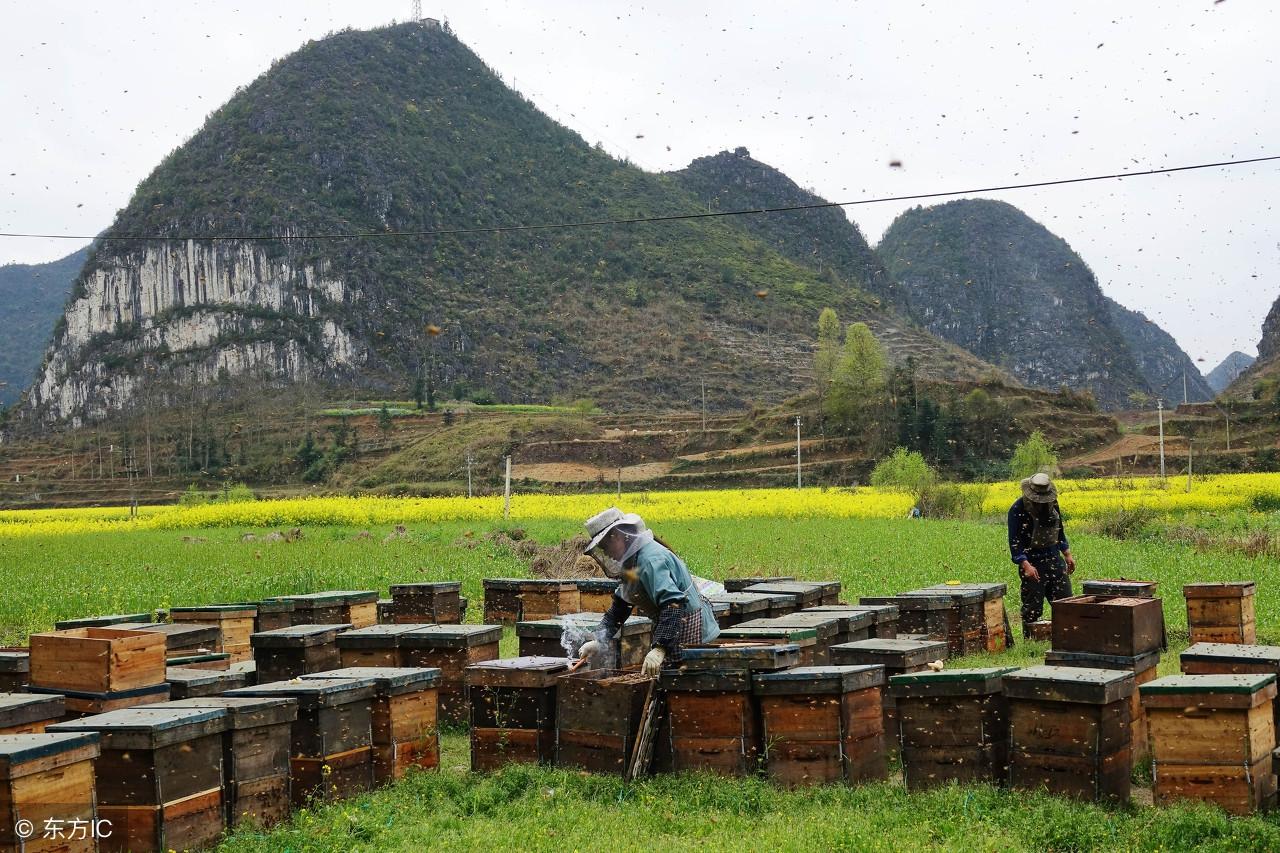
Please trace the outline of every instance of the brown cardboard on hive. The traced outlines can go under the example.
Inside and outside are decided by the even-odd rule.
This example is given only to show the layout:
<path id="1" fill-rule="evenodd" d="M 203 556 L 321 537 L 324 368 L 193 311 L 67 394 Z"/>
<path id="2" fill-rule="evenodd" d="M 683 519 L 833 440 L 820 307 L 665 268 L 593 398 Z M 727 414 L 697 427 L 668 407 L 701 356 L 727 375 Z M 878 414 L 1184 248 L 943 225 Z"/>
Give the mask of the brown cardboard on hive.
<path id="1" fill-rule="evenodd" d="M 371 626 L 345 631 L 337 635 L 336 641 L 343 667 L 363 666 L 384 667 L 397 667 L 402 664 L 401 639 L 405 634 L 430 627 L 432 623 L 409 623 L 399 624 L 391 623 Z"/>
<path id="2" fill-rule="evenodd" d="M 439 765 L 438 692 L 442 672 L 437 668 L 356 666 L 311 676 L 303 676 L 303 680 L 319 678 L 333 678 L 372 679 L 375 687 L 371 708 L 371 736 L 373 759 L 373 777 L 375 784 L 384 784 L 403 778 L 409 768 L 434 769 Z"/>
<path id="3" fill-rule="evenodd" d="M 888 689 L 895 701 L 905 782 L 909 790 L 921 790 L 953 782 L 1003 784 L 1008 770 L 1008 712 L 1001 679 L 1013 668 L 981 668 L 921 672 L 891 676 Z"/>
<path id="4" fill-rule="evenodd" d="M 94 767 L 99 818 L 110 821 L 111 837 L 100 842 L 102 849 L 155 851 L 210 847 L 221 835 L 226 822 L 222 794 L 222 736 L 227 726 L 227 714 L 221 709 L 177 708 L 161 705 L 110 712 L 49 726 L 49 732 L 98 732 L 101 752 Z"/>
<path id="5" fill-rule="evenodd" d="M 1253 581 L 1233 581 L 1235 582 L 1196 583 L 1185 585 L 1183 589 L 1187 607 L 1188 625 L 1191 642 L 1251 644 L 1256 642 L 1255 596 L 1256 586 Z"/>
<path id="6" fill-rule="evenodd" d="M 594 772 L 623 774 L 634 749 L 646 696 L 654 679 L 639 673 L 614 670 L 581 671 L 562 676 L 557 685 L 557 731 L 556 764 L 562 767 L 577 767 Z"/>
<path id="7" fill-rule="evenodd" d="M 498 658 L 502 629 L 500 625 L 459 624 L 455 625 L 438 625 L 408 632 L 400 636 L 401 657 L 402 665 L 410 667 L 433 667 L 441 669 L 442 675 L 439 691 L 439 716 L 442 721 L 453 723 L 465 722 L 468 718 L 466 698 L 465 671 L 470 665 Z"/>
<path id="8" fill-rule="evenodd" d="M 568 668 L 567 659 L 562 657 L 519 657 L 510 659 L 484 661 L 467 667 L 465 673 L 471 724 L 471 761 L 473 770 L 494 770 L 508 763 L 553 763 L 555 756 L 556 722 L 556 681 Z"/>
<path id="9" fill-rule="evenodd" d="M 1053 649 L 1132 657 L 1160 649 L 1164 640 L 1164 627 L 1161 600 L 1157 598 L 1125 598 L 1090 595 L 1080 595 L 1056 600 L 1052 606 L 1052 639 Z"/>
<path id="10" fill-rule="evenodd" d="M 24 693 L 0 693 L 0 735 L 43 733 L 47 724 L 61 720 L 65 713 L 65 701 L 62 695 L 47 695 Z"/>
<path id="11" fill-rule="evenodd" d="M 47 821 L 62 821 L 64 826 L 74 821 L 92 822 L 95 817 L 95 791 L 93 762 L 99 756 L 98 735 L 92 732 L 78 733 L 0 735 L 0 849 L 18 851 L 30 850 L 93 851 L 97 848 L 93 838 L 43 841 L 38 835 L 33 839 L 19 838 L 16 829 L 19 821 L 24 821 L 42 835 Z"/>
<path id="12" fill-rule="evenodd" d="M 885 779 L 887 771 L 880 695 L 884 684 L 884 668 L 877 665 L 808 667 L 754 674 L 753 689 L 760 706 L 766 773 L 776 781 L 791 787 L 841 781 L 849 783 Z"/>
<path id="13" fill-rule="evenodd" d="M 220 627 L 221 643 L 214 651 L 230 653 L 232 663 L 252 659 L 253 655 L 249 637 L 254 633 L 257 614 L 257 604 L 234 603 L 170 608 L 169 619 L 174 622 L 214 623 Z"/>
<path id="14" fill-rule="evenodd" d="M 391 602 L 390 614 L 392 623 L 403 623 L 456 624 L 461 622 L 462 616 L 460 592 L 461 583 L 456 581 L 397 584 L 390 586 Z"/>
<path id="15" fill-rule="evenodd" d="M 89 693 L 107 693 L 129 691 L 164 683 L 165 653 L 165 638 L 157 634 L 108 628 L 91 627 L 35 634 L 30 637 L 30 683 L 33 687 Z"/>
<path id="16" fill-rule="evenodd" d="M 302 624 L 251 635 L 251 640 L 259 682 L 265 683 L 285 680 L 307 674 L 336 669 L 341 666 L 341 658 L 336 641 L 338 634 L 351 628 L 350 623 L 340 624 Z"/>
<path id="17" fill-rule="evenodd" d="M 345 798 L 369 789 L 372 785 L 372 705 L 375 693 L 374 679 L 340 678 L 315 678 L 262 684 L 229 692 L 227 698 L 242 697 L 293 698 L 297 703 L 297 716 L 291 727 L 289 768 L 291 797 L 294 806 L 301 806 L 314 796 Z"/>
<path id="18" fill-rule="evenodd" d="M 221 709 L 227 713 L 227 728 L 223 735 L 222 784 L 227 826 L 234 828 L 245 822 L 268 828 L 288 817 L 290 809 L 289 761 L 292 726 L 296 722 L 298 710 L 296 699 L 283 698 L 206 696 L 172 702 L 166 707 Z"/>
<path id="19" fill-rule="evenodd" d="M 1273 757 L 1276 746 L 1273 705 L 1276 695 L 1276 676 L 1272 674 L 1240 674 L 1232 675 L 1181 675 L 1157 679 L 1140 688 L 1150 727 L 1155 802 L 1163 804 L 1178 799 L 1195 799 L 1213 802 L 1234 814 L 1249 814 L 1271 806 L 1276 792 Z"/>

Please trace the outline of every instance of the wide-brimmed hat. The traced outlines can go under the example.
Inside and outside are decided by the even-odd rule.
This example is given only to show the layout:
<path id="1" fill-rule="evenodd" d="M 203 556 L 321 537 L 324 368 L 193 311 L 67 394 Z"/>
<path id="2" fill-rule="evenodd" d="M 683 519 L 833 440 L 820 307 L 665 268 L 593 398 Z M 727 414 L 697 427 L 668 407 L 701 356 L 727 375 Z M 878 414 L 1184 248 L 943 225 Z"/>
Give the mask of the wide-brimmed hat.
<path id="1" fill-rule="evenodd" d="M 616 507 L 611 507 L 586 520 L 584 525 L 591 539 L 583 549 L 584 553 L 589 552 L 597 546 L 609 532 L 619 525 L 633 526 L 641 530 L 645 529 L 644 521 L 639 515 L 632 513 L 624 513 Z"/>
<path id="2" fill-rule="evenodd" d="M 1048 504 L 1056 501 L 1058 496 L 1056 488 L 1048 474 L 1042 472 L 1022 480 L 1020 485 L 1024 499 L 1036 503 Z"/>

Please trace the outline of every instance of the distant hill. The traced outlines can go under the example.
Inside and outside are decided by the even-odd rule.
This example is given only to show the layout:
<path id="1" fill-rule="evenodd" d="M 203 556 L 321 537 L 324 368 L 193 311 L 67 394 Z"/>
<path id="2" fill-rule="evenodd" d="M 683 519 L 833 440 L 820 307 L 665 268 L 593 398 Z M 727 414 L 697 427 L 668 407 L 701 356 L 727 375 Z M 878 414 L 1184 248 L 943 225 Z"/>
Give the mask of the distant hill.
<path id="1" fill-rule="evenodd" d="M 1005 369 L 1024 382 L 1035 387 L 1089 389 L 1104 408 L 1125 408 L 1133 392 L 1152 392 L 1088 265 L 1068 244 L 1010 204 L 981 200 L 959 200 L 928 208 L 916 207 L 897 217 L 876 249 L 890 275 L 897 281 L 908 314 L 933 333 Z"/>
<path id="2" fill-rule="evenodd" d="M 73 282 L 88 254 L 87 246 L 63 258 L 43 264 L 12 264 L 0 266 L 0 327 L 5 331 L 0 337 L 0 406 L 12 404 L 18 400 L 22 391 L 32 380 L 40 366 L 41 356 L 51 337 L 55 322 L 70 295 Z"/>
<path id="3" fill-rule="evenodd" d="M 1235 379 L 1255 362 L 1256 358 L 1239 351 L 1234 351 L 1225 357 L 1221 363 L 1206 375 L 1206 383 L 1217 393 L 1224 391 Z"/>
<path id="4" fill-rule="evenodd" d="M 928 375 L 972 378 L 991 374 L 990 366 L 941 342 L 858 285 L 877 286 L 865 244 L 844 247 L 834 276 L 795 260 L 793 241 L 770 242 L 746 222 L 715 220 L 487 233 L 492 227 L 609 219 L 706 210 L 706 200 L 677 177 L 647 173 L 588 144 L 512 90 L 446 28 L 424 22 L 332 35 L 283 58 L 213 113 L 202 128 L 147 176 L 105 235 L 163 235 L 174 239 L 145 244 L 104 241 L 89 257 L 24 410 L 40 421 L 96 418 L 124 410 L 195 402 L 199 394 L 262 393 L 264 388 L 312 382 L 406 397 L 419 375 L 431 386 L 511 403 L 588 397 L 611 409 L 689 410 L 698 406 L 703 379 L 713 409 L 780 400 L 807 387 L 818 311 L 832 306 L 845 322 L 867 321 L 896 360 L 911 354 Z M 352 234 L 409 234 L 355 239 L 204 241 L 210 235 Z"/>
<path id="5" fill-rule="evenodd" d="M 1262 325 L 1261 336 L 1258 346 L 1258 356 L 1256 361 L 1234 379 L 1228 389 L 1228 393 L 1238 396 L 1253 396 L 1258 385 L 1263 382 L 1272 383 L 1280 381 L 1280 297 L 1273 303 Z"/>
<path id="6" fill-rule="evenodd" d="M 1213 399 L 1215 392 L 1206 381 L 1193 361 L 1179 346 L 1171 335 L 1140 312 L 1130 310 L 1106 296 L 1112 322 L 1124 338 L 1137 361 L 1138 367 L 1153 394 L 1175 403 L 1183 401 L 1183 379 L 1185 375 L 1188 402 L 1203 402 Z"/>

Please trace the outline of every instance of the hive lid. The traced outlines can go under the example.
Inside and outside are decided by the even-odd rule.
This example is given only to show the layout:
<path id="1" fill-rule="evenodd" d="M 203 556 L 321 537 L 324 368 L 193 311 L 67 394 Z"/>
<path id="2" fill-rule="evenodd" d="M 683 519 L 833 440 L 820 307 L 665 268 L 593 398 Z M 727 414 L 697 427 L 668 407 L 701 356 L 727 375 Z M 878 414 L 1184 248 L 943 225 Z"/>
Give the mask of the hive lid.
<path id="1" fill-rule="evenodd" d="M 302 610 L 325 606 L 377 603 L 378 595 L 377 591 L 367 590 L 354 591 L 350 590 L 327 590 L 314 593 L 285 596 L 281 598 L 293 601 L 295 606 L 295 610 Z"/>
<path id="2" fill-rule="evenodd" d="M 380 695 L 400 695 L 406 693 L 417 692 L 439 686 L 443 672 L 437 667 L 371 667 L 357 666 L 301 676 L 303 680 L 322 678 L 333 678 L 372 679 Z"/>
<path id="3" fill-rule="evenodd" d="M 684 647 L 681 651 L 680 669 L 686 671 L 741 671 L 776 670 L 794 666 L 800 659 L 801 645 L 793 643 L 761 643 L 729 644 Z M 725 640 L 722 632 L 721 641 Z"/>
<path id="4" fill-rule="evenodd" d="M 752 620 L 733 627 L 754 627 L 758 626 L 767 627 L 774 625 L 785 627 L 812 627 L 821 634 L 824 629 L 840 630 L 840 618 L 837 614 L 823 613 L 812 613 L 804 611 L 798 611 L 794 613 L 769 619 L 758 619 Z"/>
<path id="5" fill-rule="evenodd" d="M 59 631 L 79 628 L 112 626 L 124 622 L 151 622 L 151 613 L 131 613 L 79 618 L 57 621 L 54 629 Z"/>
<path id="6" fill-rule="evenodd" d="M 118 623 L 110 627 L 128 630 L 133 630 L 161 634 L 166 637 L 166 645 L 170 648 L 184 648 L 194 645 L 216 645 L 221 638 L 222 633 L 219 625 L 209 623 L 191 622 L 159 623 Z"/>
<path id="7" fill-rule="evenodd" d="M 226 670 L 203 669 L 174 666 L 169 666 L 166 670 L 166 681 L 172 684 L 176 682 L 192 687 L 207 685 L 226 684 L 230 685 L 229 689 L 240 686 L 246 686 L 247 676 L 243 673 Z"/>
<path id="8" fill-rule="evenodd" d="M 1094 668 L 1054 666 L 1045 665 L 1016 670 L 1003 676 L 1004 693 L 1011 698 L 1071 702 L 1087 704 L 1108 704 L 1129 697 L 1134 691 L 1136 683 L 1134 673 L 1129 671 Z"/>
<path id="9" fill-rule="evenodd" d="M 728 578 L 724 580 L 723 584 L 727 592 L 739 592 L 750 586 L 762 583 L 789 582 L 795 580 L 794 576 L 758 576 L 754 577 L 750 577 Z"/>
<path id="10" fill-rule="evenodd" d="M 911 684 L 961 682 L 985 682 L 993 679 L 998 679 L 1008 673 L 1016 671 L 1017 667 L 987 667 L 983 668 L 971 668 L 901 674 L 892 676 L 889 680 L 890 684 Z"/>
<path id="11" fill-rule="evenodd" d="M 744 610 L 767 609 L 771 602 L 776 597 L 768 594 L 748 592 L 728 592 L 707 596 L 707 600 L 713 603 L 720 602 L 728 604 L 736 611 L 740 609 Z"/>
<path id="12" fill-rule="evenodd" d="M 307 680 L 297 679 L 268 683 L 229 691 L 223 695 L 227 697 L 247 696 L 252 697 L 291 697 L 297 700 L 300 709 L 338 706 L 371 699 L 375 695 L 376 687 L 373 679 L 352 679 L 316 678 Z"/>
<path id="13" fill-rule="evenodd" d="M 871 608 L 854 605 L 822 605 L 804 609 L 793 615 L 818 614 L 825 614 L 837 618 L 840 624 L 840 632 L 845 633 L 871 628 L 877 623 L 877 612 Z"/>
<path id="14" fill-rule="evenodd" d="M 1072 666 L 1105 669 L 1128 670 L 1135 673 L 1140 673 L 1158 665 L 1161 655 L 1160 650 L 1155 650 L 1135 656 L 1123 656 L 1071 651 L 1051 650 L 1045 652 L 1045 664 L 1059 666 Z"/>
<path id="15" fill-rule="evenodd" d="M 832 647 L 871 654 L 901 654 L 905 652 L 932 651 L 941 651 L 945 652 L 947 645 L 946 641 L 933 640 L 918 640 L 891 638 L 871 638 L 837 645 Z"/>
<path id="16" fill-rule="evenodd" d="M 1183 593 L 1185 598 L 1200 598 L 1204 597 L 1215 598 L 1253 596 L 1256 591 L 1256 583 L 1252 581 L 1222 581 L 1218 582 L 1200 582 L 1183 585 Z"/>
<path id="17" fill-rule="evenodd" d="M 569 662 L 566 657 L 532 656 L 523 656 L 514 658 L 492 660 L 472 664 L 465 669 L 465 678 L 467 685 L 476 686 L 539 688 L 554 686 L 557 677 L 568 670 Z"/>
<path id="18" fill-rule="evenodd" d="M 923 593 L 921 594 L 904 594 L 896 596 L 883 596 L 863 597 L 859 599 L 860 604 L 867 605 L 895 605 L 899 611 L 915 611 L 948 610 L 952 607 L 951 597 L 944 595 Z"/>
<path id="19" fill-rule="evenodd" d="M 586 578 L 576 580 L 576 584 L 580 591 L 586 591 L 602 593 L 607 592 L 611 592 L 617 589 L 619 585 L 619 581 L 607 578 Z"/>
<path id="20" fill-rule="evenodd" d="M 837 695 L 873 687 L 883 686 L 885 682 L 885 673 L 883 665 L 844 665 L 800 667 L 774 672 L 758 673 L 753 676 L 754 692 L 760 695 L 793 695 L 799 693 L 807 695 Z"/>
<path id="21" fill-rule="evenodd" d="M 1205 694 L 1239 694 L 1252 695 L 1275 683 L 1277 678 L 1275 674 L 1259 673 L 1257 674 L 1227 674 L 1175 675 L 1162 677 L 1141 685 L 1139 689 L 1142 695 Z"/>
<path id="22" fill-rule="evenodd" d="M 437 582 L 420 582 L 397 584 L 391 585 L 389 589 L 392 598 L 399 596 L 446 594 L 460 592 L 462 582 L 454 581 L 439 581 Z"/>
<path id="23" fill-rule="evenodd" d="M 291 612 L 295 610 L 295 604 L 292 600 L 284 598 L 269 598 L 255 604 L 251 603 L 247 606 L 255 606 L 260 614 L 265 613 L 274 613 Z"/>
<path id="24" fill-rule="evenodd" d="M 21 765 L 28 765 L 37 761 L 42 761 L 32 772 L 59 767 L 71 763 L 97 758 L 100 754 L 98 733 L 92 731 L 12 735 L 0 735 L 0 777 L 9 778 L 24 775 Z"/>
<path id="25" fill-rule="evenodd" d="M 925 591 L 947 591 L 956 590 L 971 591 L 975 590 L 983 592 L 983 599 L 989 601 L 1007 596 L 1007 584 L 1002 582 L 962 582 L 960 583 L 943 583 L 921 588 Z"/>
<path id="26" fill-rule="evenodd" d="M 463 648 L 499 642 L 502 634 L 502 625 L 450 624 L 432 626 L 405 633 L 400 638 L 400 645 L 407 647 L 432 648 Z"/>
<path id="27" fill-rule="evenodd" d="M 744 668 L 732 669 L 713 669 L 705 670 L 687 669 L 682 665 L 678 668 L 663 668 L 658 678 L 657 687 L 662 691 L 700 693 L 711 692 L 752 693 L 752 671 Z"/>
<path id="28" fill-rule="evenodd" d="M 0 693 L 0 727 L 8 728 L 61 718 L 65 712 L 65 702 L 63 696 L 55 694 Z"/>
<path id="29" fill-rule="evenodd" d="M 102 735 L 102 747 L 112 749 L 155 749 L 223 732 L 227 729 L 229 722 L 226 711 L 219 709 L 173 707 L 167 704 L 159 704 L 120 709 L 48 726 L 45 730 L 52 732 L 96 731 Z"/>
<path id="30" fill-rule="evenodd" d="M 787 642 L 802 645 L 811 645 L 815 643 L 818 634 L 816 629 L 811 627 L 799 626 L 771 625 L 767 626 L 755 625 L 739 625 L 720 630 L 719 637 L 726 639 L 747 639 L 776 638 L 783 639 Z M 751 620 L 757 624 L 767 620 Z"/>
<path id="31" fill-rule="evenodd" d="M 29 684 L 26 689 L 30 692 L 48 695 L 61 695 L 67 698 L 95 701 L 104 700 L 118 700 L 151 697 L 162 694 L 167 698 L 169 691 L 169 685 L 167 682 L 118 691 L 98 692 L 77 691 L 58 688 L 44 688 Z"/>
<path id="32" fill-rule="evenodd" d="M 898 606 L 892 603 L 870 604 L 864 600 L 859 602 L 858 608 L 872 612 L 875 616 L 876 624 L 882 624 L 890 622 L 896 622 L 899 618 L 900 612 Z"/>
<path id="33" fill-rule="evenodd" d="M 265 648 L 287 647 L 292 648 L 333 643 L 339 633 L 353 628 L 349 622 L 340 624 L 296 625 L 250 634 L 251 646 Z"/>
<path id="34" fill-rule="evenodd" d="M 339 648 L 388 648 L 398 646 L 400 638 L 405 634 L 431 627 L 431 623 L 409 624 L 378 624 L 342 632 L 337 635 L 336 642 Z"/>
<path id="35" fill-rule="evenodd" d="M 1124 579 L 1090 579 L 1082 582 L 1081 590 L 1083 594 L 1094 594 L 1113 595 L 1129 597 L 1149 597 L 1154 596 L 1158 585 L 1156 581 L 1151 581 Z"/>
<path id="36" fill-rule="evenodd" d="M 905 592 L 903 595 L 922 595 L 926 596 L 945 595 L 950 599 L 953 605 L 976 605 L 988 600 L 993 600 L 1000 596 L 988 595 L 988 590 L 976 585 L 963 584 L 949 585 L 944 584 Z M 1005 587 L 1001 583 L 999 587 Z"/>
<path id="37" fill-rule="evenodd" d="M 1274 665 L 1280 672 L 1280 646 L 1215 643 L 1197 643 L 1190 646 L 1181 653 L 1181 660 L 1188 661 L 1257 663 Z"/>
<path id="38" fill-rule="evenodd" d="M 221 695 L 189 698 L 167 703 L 167 707 L 206 709 L 222 709 L 227 715 L 229 729 L 243 729 L 296 721 L 299 705 L 295 698 L 284 696 L 273 697 L 263 696 L 233 696 Z"/>
<path id="39" fill-rule="evenodd" d="M 233 603 L 227 604 L 215 604 L 196 606 L 170 607 L 170 614 L 204 613 L 204 612 L 215 613 L 225 617 L 254 617 L 257 612 L 257 604 Z"/>
<path id="40" fill-rule="evenodd" d="M 485 589 L 509 589 L 518 591 L 536 589 L 561 589 L 567 587 L 576 588 L 576 583 L 573 579 L 557 578 L 497 578 L 493 579 L 483 579 L 482 584 Z"/>
<path id="41" fill-rule="evenodd" d="M 747 587 L 742 591 L 749 592 L 791 596 L 798 604 L 815 603 L 823 596 L 825 589 L 822 584 L 796 581 L 781 581 L 755 584 Z"/>

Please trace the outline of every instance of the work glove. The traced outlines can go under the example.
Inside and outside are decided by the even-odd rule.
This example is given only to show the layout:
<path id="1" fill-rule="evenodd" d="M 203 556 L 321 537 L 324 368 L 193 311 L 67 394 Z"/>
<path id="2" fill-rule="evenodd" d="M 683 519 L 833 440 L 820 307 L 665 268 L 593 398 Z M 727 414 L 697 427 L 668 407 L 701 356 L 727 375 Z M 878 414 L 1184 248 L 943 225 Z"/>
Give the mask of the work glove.
<path id="1" fill-rule="evenodd" d="M 578 659 L 587 661 L 586 667 L 591 668 L 595 666 L 595 660 L 602 650 L 599 642 L 595 640 L 589 640 L 579 647 L 577 655 Z"/>
<path id="2" fill-rule="evenodd" d="M 666 650 L 661 647 L 655 647 L 645 656 L 642 666 L 642 674 L 646 676 L 653 677 L 658 676 L 666 657 Z"/>

